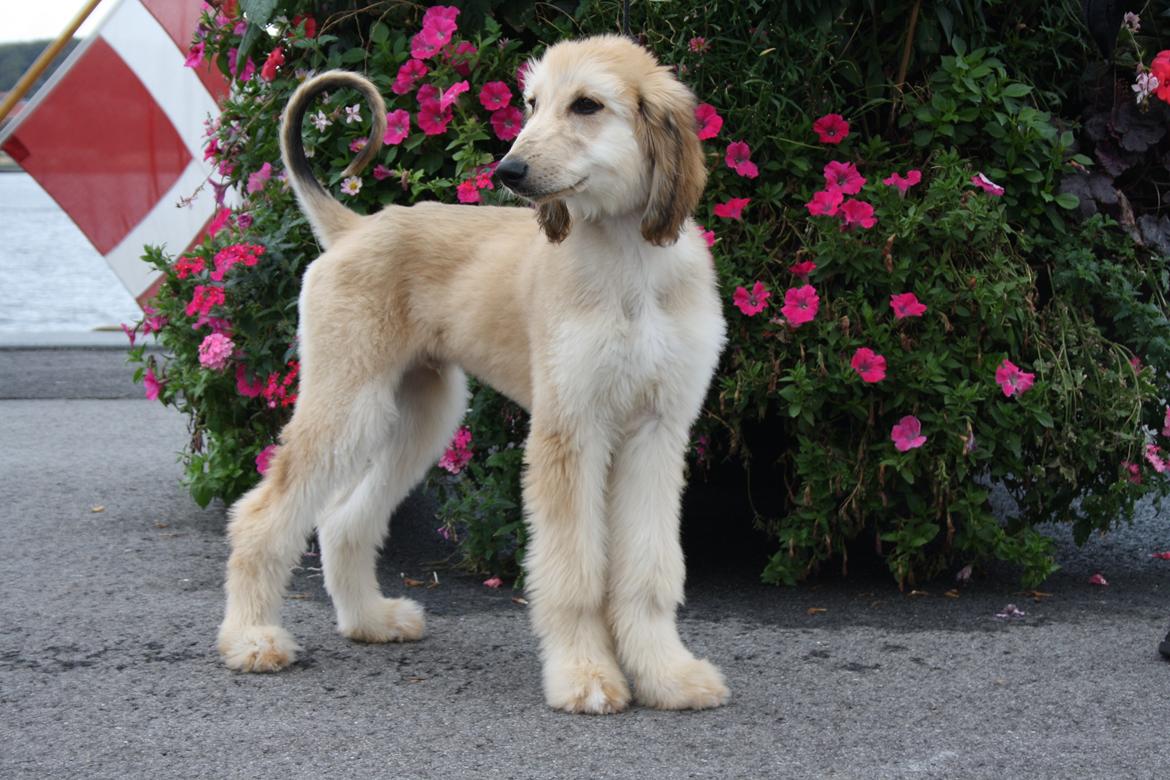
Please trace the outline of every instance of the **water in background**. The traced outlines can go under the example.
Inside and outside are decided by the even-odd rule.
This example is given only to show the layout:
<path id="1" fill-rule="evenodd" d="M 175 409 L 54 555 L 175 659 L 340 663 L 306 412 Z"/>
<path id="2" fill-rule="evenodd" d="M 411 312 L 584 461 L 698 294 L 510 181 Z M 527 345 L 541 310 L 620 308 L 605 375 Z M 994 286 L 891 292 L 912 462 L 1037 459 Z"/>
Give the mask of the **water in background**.
<path id="1" fill-rule="evenodd" d="M 137 304 L 106 263 L 70 219 L 28 174 L 0 172 L 0 300 L 0 333 L 77 332 L 135 322 L 142 315 Z"/>

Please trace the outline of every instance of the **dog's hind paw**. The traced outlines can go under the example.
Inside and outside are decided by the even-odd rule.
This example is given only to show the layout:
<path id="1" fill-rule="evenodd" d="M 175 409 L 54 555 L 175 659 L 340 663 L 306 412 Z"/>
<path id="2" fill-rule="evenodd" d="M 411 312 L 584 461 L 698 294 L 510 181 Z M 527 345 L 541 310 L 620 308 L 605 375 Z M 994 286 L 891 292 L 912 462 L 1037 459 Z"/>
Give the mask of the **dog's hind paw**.
<path id="1" fill-rule="evenodd" d="M 376 643 L 411 641 L 421 638 L 425 628 L 424 610 L 416 601 L 404 598 L 382 598 L 375 609 L 370 612 L 369 617 L 359 623 L 352 625 L 343 624 L 338 627 L 342 635 L 359 642 Z"/>
<path id="2" fill-rule="evenodd" d="M 596 664 L 580 664 L 573 667 L 561 669 L 557 675 L 547 674 L 545 686 L 547 703 L 552 707 L 569 713 L 592 714 L 610 714 L 624 711 L 628 706 L 630 699 L 630 690 L 624 677 L 616 668 L 608 669 Z"/>
<path id="3" fill-rule="evenodd" d="M 219 652 L 226 666 L 231 669 L 246 672 L 273 672 L 285 668 L 295 660 L 297 651 L 301 649 L 291 635 L 283 627 L 272 625 L 238 627 L 236 628 L 221 627 L 218 643 Z"/>
<path id="4" fill-rule="evenodd" d="M 714 708 L 726 704 L 730 695 L 720 671 L 707 660 L 692 658 L 668 668 L 652 678 L 639 678 L 636 682 L 636 697 L 641 704 L 660 709 L 674 710 Z"/>

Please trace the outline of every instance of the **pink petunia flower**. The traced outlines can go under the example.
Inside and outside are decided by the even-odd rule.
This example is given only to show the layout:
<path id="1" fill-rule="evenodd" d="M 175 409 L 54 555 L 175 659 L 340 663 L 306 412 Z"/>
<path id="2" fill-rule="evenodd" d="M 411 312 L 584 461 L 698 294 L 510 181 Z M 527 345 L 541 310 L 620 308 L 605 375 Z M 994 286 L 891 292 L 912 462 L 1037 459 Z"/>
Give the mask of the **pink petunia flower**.
<path id="1" fill-rule="evenodd" d="M 921 423 L 918 418 L 912 415 L 908 415 L 901 418 L 891 431 L 891 439 L 899 452 L 905 452 L 920 447 L 927 441 L 927 437 L 921 434 Z"/>
<path id="2" fill-rule="evenodd" d="M 418 59 L 411 58 L 399 68 L 391 90 L 398 95 L 404 95 L 412 91 L 416 83 L 428 73 L 429 69 L 425 63 Z"/>
<path id="3" fill-rule="evenodd" d="M 1120 463 L 1122 468 L 1127 474 L 1127 480 L 1131 483 L 1141 485 L 1143 482 L 1140 464 L 1125 460 Z"/>
<path id="4" fill-rule="evenodd" d="M 468 81 L 464 80 L 453 85 L 443 92 L 439 100 L 440 110 L 445 111 L 455 104 L 459 96 L 469 91 L 470 86 Z"/>
<path id="5" fill-rule="evenodd" d="M 421 104 L 417 117 L 417 123 L 426 135 L 431 136 L 440 135 L 445 132 L 454 115 L 449 111 L 443 111 L 438 100 L 427 100 Z"/>
<path id="6" fill-rule="evenodd" d="M 840 114 L 832 113 L 821 117 L 814 122 L 812 128 L 817 135 L 819 142 L 827 144 L 839 144 L 849 136 L 849 124 Z"/>
<path id="7" fill-rule="evenodd" d="M 866 347 L 857 349 L 851 361 L 851 366 L 865 383 L 876 383 L 885 379 L 887 366 L 885 357 Z"/>
<path id="8" fill-rule="evenodd" d="M 131 328 L 130 326 L 124 323 L 120 323 L 120 327 L 127 336 L 129 340 L 130 347 L 133 348 L 136 342 L 138 327 Z"/>
<path id="9" fill-rule="evenodd" d="M 393 172 L 385 166 L 380 163 L 373 168 L 372 174 L 375 180 L 381 181 L 392 176 Z"/>
<path id="10" fill-rule="evenodd" d="M 754 316 L 764 310 L 768 306 L 767 301 L 771 294 L 761 281 L 756 281 L 750 292 L 741 286 L 736 289 L 733 296 L 733 303 L 746 316 Z"/>
<path id="11" fill-rule="evenodd" d="M 225 368 L 235 348 L 233 341 L 222 333 L 212 333 L 204 338 L 198 349 L 199 362 L 204 367 L 216 371 L 221 371 Z"/>
<path id="12" fill-rule="evenodd" d="M 1002 196 L 1005 192 L 1004 188 L 996 184 L 981 172 L 971 176 L 971 182 L 987 193 L 993 196 L 998 197 Z"/>
<path id="13" fill-rule="evenodd" d="M 1146 460 L 1158 474 L 1166 473 L 1170 466 L 1161 454 L 1161 449 L 1156 445 L 1151 443 L 1147 445 L 1144 452 L 1144 456 Z"/>
<path id="14" fill-rule="evenodd" d="M 1098 572 L 1091 576 L 1088 581 L 1089 584 L 1102 587 L 1110 585 L 1104 576 Z"/>
<path id="15" fill-rule="evenodd" d="M 480 192 L 476 184 L 475 180 L 467 180 L 457 185 L 457 197 L 460 203 L 471 204 L 480 202 Z"/>
<path id="16" fill-rule="evenodd" d="M 259 170 L 249 175 L 246 189 L 248 193 L 255 193 L 261 191 L 271 177 L 272 171 L 272 165 L 266 161 Z"/>
<path id="17" fill-rule="evenodd" d="M 750 202 L 750 198 L 733 198 L 726 202 L 715 205 L 713 211 L 716 216 L 724 218 L 742 221 L 742 215 L 743 211 Z"/>
<path id="18" fill-rule="evenodd" d="M 859 193 L 867 180 L 861 175 L 853 163 L 847 162 L 831 161 L 824 166 L 823 173 L 827 190 L 838 190 L 844 195 L 851 195 Z"/>
<path id="19" fill-rule="evenodd" d="M 905 177 L 895 172 L 889 177 L 883 180 L 883 185 L 895 187 L 899 190 L 900 195 L 904 197 L 908 189 L 920 183 L 922 177 L 921 170 L 913 169 L 908 171 Z"/>
<path id="20" fill-rule="evenodd" d="M 205 46 L 205 42 L 202 39 L 191 46 L 184 63 L 184 67 L 195 68 L 200 66 L 204 60 Z"/>
<path id="21" fill-rule="evenodd" d="M 237 363 L 236 370 L 236 382 L 237 392 L 242 396 L 249 398 L 254 398 L 260 395 L 264 387 L 265 383 L 262 378 L 258 378 L 251 382 L 248 382 L 246 368 L 242 363 Z"/>
<path id="22" fill-rule="evenodd" d="M 723 124 L 723 119 L 712 105 L 705 103 L 700 103 L 695 110 L 695 115 L 698 125 L 698 138 L 701 140 L 707 140 L 715 137 L 719 132 Z"/>
<path id="23" fill-rule="evenodd" d="M 714 246 L 716 239 L 714 231 L 709 229 L 706 229 L 701 226 L 700 234 L 709 249 Z"/>
<path id="24" fill-rule="evenodd" d="M 855 226 L 859 226 L 864 229 L 871 229 L 877 222 L 872 204 L 854 199 L 850 199 L 841 204 L 840 215 L 843 221 L 843 227 L 847 228 Z"/>
<path id="25" fill-rule="evenodd" d="M 788 269 L 789 273 L 801 278 L 806 279 L 817 267 L 816 263 L 812 261 L 803 261 L 792 265 Z"/>
<path id="26" fill-rule="evenodd" d="M 209 236 L 213 237 L 228 224 L 231 216 L 231 209 L 226 207 L 219 210 L 208 225 L 207 232 Z"/>
<path id="27" fill-rule="evenodd" d="M 1024 372 L 1009 360 L 1005 358 L 996 371 L 995 380 L 1000 386 L 1005 396 L 1021 395 L 1029 390 L 1033 386 L 1035 375 L 1029 372 Z"/>
<path id="28" fill-rule="evenodd" d="M 386 114 L 386 130 L 383 137 L 383 143 L 389 145 L 397 145 L 408 137 L 410 130 L 410 115 L 406 110 L 398 109 Z"/>
<path id="29" fill-rule="evenodd" d="M 444 34 L 442 30 L 432 27 L 425 27 L 410 39 L 410 51 L 413 58 L 420 60 L 430 59 L 439 53 L 450 40 L 450 33 Z"/>
<path id="30" fill-rule="evenodd" d="M 758 174 L 758 168 L 750 159 L 751 150 L 746 142 L 737 141 L 730 143 L 726 151 L 725 159 L 726 165 L 740 175 L 746 178 L 756 178 Z"/>
<path id="31" fill-rule="evenodd" d="M 145 374 L 144 379 L 145 397 L 149 400 L 158 400 L 163 384 L 154 373 L 153 368 L 148 367 Z"/>
<path id="32" fill-rule="evenodd" d="M 927 310 L 927 306 L 919 302 L 916 296 L 912 291 L 907 293 L 895 294 L 891 295 L 890 300 L 890 305 L 894 313 L 895 319 L 899 320 L 909 317 L 921 317 Z"/>
<path id="33" fill-rule="evenodd" d="M 275 79 L 277 69 L 285 64 L 285 59 L 282 47 L 276 46 L 269 54 L 261 69 L 261 79 L 269 83 Z"/>
<path id="34" fill-rule="evenodd" d="M 523 112 L 516 106 L 509 105 L 492 113 L 490 121 L 497 138 L 504 141 L 509 141 L 515 139 L 522 129 L 524 118 Z"/>
<path id="35" fill-rule="evenodd" d="M 837 214 L 844 198 L 840 190 L 836 189 L 827 189 L 816 192 L 811 199 L 805 206 L 811 216 L 833 216 Z"/>
<path id="36" fill-rule="evenodd" d="M 449 46 L 444 50 L 443 54 L 456 72 L 464 77 L 470 76 L 474 59 L 479 49 L 467 41 L 462 41 L 453 48 Z"/>
<path id="37" fill-rule="evenodd" d="M 143 334 L 149 334 L 159 332 L 166 326 L 168 319 L 165 315 L 159 314 L 157 310 L 148 305 L 143 307 L 145 317 L 143 323 Z"/>
<path id="38" fill-rule="evenodd" d="M 494 111 L 501 109 L 510 104 L 512 93 L 507 84 L 501 81 L 492 81 L 484 84 L 479 94 L 479 101 L 485 110 Z"/>
<path id="39" fill-rule="evenodd" d="M 452 441 L 438 463 L 439 467 L 443 468 L 453 474 L 459 474 L 471 460 L 473 453 L 471 448 L 472 436 L 470 430 L 464 425 L 458 429 L 454 436 Z"/>
<path id="40" fill-rule="evenodd" d="M 359 152 L 364 149 L 368 142 L 367 138 L 361 137 L 363 138 L 357 138 L 350 142 L 349 146 L 349 150 L 354 153 Z"/>
<path id="41" fill-rule="evenodd" d="M 785 303 L 780 309 L 788 324 L 794 328 L 813 320 L 819 309 L 819 297 L 814 286 L 804 285 L 796 288 L 789 288 L 785 294 Z"/>
<path id="42" fill-rule="evenodd" d="M 278 445 L 274 444 L 270 444 L 261 450 L 255 459 L 255 465 L 257 472 L 262 475 L 266 473 L 278 449 Z"/>
<path id="43" fill-rule="evenodd" d="M 497 589 L 501 587 L 503 583 L 500 577 L 494 576 L 481 583 L 486 587 L 494 589 Z"/>

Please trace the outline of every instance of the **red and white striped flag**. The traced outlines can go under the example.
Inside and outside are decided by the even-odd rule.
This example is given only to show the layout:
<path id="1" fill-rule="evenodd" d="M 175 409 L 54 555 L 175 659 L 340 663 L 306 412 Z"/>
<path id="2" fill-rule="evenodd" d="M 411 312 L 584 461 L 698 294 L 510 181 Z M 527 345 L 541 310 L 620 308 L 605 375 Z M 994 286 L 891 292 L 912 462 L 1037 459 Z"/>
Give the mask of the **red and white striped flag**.
<path id="1" fill-rule="evenodd" d="M 51 195 L 108 262 L 118 277 L 141 304 L 152 297 L 159 273 L 140 259 L 145 244 L 165 245 L 170 252 L 182 252 L 198 241 L 216 209 L 213 188 L 201 186 L 213 171 L 203 158 L 204 120 L 217 112 L 216 101 L 228 91 L 225 79 L 207 67 L 196 70 L 184 66 L 187 49 L 204 3 L 199 0 L 114 0 L 117 4 L 94 34 L 80 44 L 21 112 L 0 131 L 1 147 Z"/>

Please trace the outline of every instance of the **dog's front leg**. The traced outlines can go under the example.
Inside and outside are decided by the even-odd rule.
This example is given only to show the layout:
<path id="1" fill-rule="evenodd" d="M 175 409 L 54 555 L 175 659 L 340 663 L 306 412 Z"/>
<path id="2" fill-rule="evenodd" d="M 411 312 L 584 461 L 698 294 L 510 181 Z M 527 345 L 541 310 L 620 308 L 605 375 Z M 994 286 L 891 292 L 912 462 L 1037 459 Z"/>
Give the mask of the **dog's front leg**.
<path id="1" fill-rule="evenodd" d="M 729 694 L 720 671 L 706 659 L 696 659 L 683 644 L 676 628 L 676 608 L 683 602 L 685 571 L 680 539 L 679 516 L 689 424 L 657 418 L 646 422 L 618 447 L 612 469 L 610 500 L 610 575 L 608 609 L 623 667 L 632 675 L 636 698 L 646 705 L 666 709 L 702 709 L 726 704 Z"/>
<path id="2" fill-rule="evenodd" d="M 581 430 L 548 427 L 536 413 L 527 446 L 524 497 L 529 526 L 526 572 L 532 622 L 541 644 L 545 698 L 550 706 L 570 712 L 602 714 L 623 711 L 629 703 L 629 688 L 617 662 L 604 608 L 606 559 L 604 510 L 608 447 L 601 437 Z"/>

